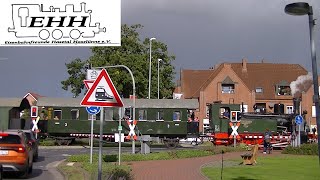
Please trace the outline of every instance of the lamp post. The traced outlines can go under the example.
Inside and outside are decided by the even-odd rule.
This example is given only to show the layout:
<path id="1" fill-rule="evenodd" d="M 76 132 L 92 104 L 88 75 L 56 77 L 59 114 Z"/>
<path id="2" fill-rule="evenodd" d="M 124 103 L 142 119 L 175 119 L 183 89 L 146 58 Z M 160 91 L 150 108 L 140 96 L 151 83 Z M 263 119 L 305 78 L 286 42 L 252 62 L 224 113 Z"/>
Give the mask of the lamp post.
<path id="1" fill-rule="evenodd" d="M 158 100 L 160 96 L 159 87 L 160 82 L 159 73 L 159 65 L 162 60 L 163 59 L 158 59 Z"/>
<path id="2" fill-rule="evenodd" d="M 318 76 L 317 67 L 316 56 L 315 45 L 313 37 L 314 35 L 314 30 L 315 20 L 313 17 L 313 11 L 312 6 L 309 6 L 309 4 L 304 2 L 300 2 L 296 3 L 293 3 L 286 5 L 285 10 L 286 13 L 290 15 L 308 15 L 309 19 L 309 30 L 310 38 L 311 56 L 312 62 L 313 80 L 314 92 L 313 101 L 315 105 L 316 115 L 316 119 L 318 134 L 318 147 L 319 165 L 320 163 L 320 135 L 319 131 L 320 125 L 320 114 L 319 97 L 319 93 Z"/>
<path id="3" fill-rule="evenodd" d="M 152 37 L 154 38 L 150 38 L 149 41 L 150 47 L 149 52 L 150 50 L 149 65 L 149 86 L 148 95 L 148 99 L 150 99 L 151 93 L 151 67 L 152 53 L 152 40 L 156 40 L 156 38 Z"/>

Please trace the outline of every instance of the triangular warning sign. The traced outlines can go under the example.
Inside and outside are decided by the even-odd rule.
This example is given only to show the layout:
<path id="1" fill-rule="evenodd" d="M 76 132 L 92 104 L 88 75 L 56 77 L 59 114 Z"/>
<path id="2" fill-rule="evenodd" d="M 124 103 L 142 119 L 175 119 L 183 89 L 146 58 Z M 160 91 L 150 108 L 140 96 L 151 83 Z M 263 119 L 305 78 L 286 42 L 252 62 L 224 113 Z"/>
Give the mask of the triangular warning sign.
<path id="1" fill-rule="evenodd" d="M 90 89 L 92 86 L 94 82 L 94 80 L 83 80 L 84 84 L 87 89 Z"/>
<path id="2" fill-rule="evenodd" d="M 123 107 L 123 103 L 108 74 L 106 70 L 104 68 L 100 73 L 97 78 L 94 82 L 92 86 L 81 101 L 80 105 L 85 106 L 90 106 L 111 107 Z"/>

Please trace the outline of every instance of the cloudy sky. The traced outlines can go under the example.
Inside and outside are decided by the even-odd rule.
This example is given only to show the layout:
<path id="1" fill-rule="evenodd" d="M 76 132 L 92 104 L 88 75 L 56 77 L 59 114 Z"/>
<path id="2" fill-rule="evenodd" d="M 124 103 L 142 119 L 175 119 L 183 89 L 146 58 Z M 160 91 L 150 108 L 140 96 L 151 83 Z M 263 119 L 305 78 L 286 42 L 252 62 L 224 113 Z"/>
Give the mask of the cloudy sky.
<path id="1" fill-rule="evenodd" d="M 311 72 L 311 64 L 309 40 L 308 16 L 291 16 L 284 13 L 284 5 L 297 1 L 286 0 L 201 0 L 122 0 L 122 23 L 131 24 L 141 24 L 145 27 L 141 32 L 141 38 L 154 37 L 168 45 L 169 52 L 177 56 L 173 63 L 178 73 L 180 69 L 206 69 L 218 63 L 227 62 L 241 62 L 241 58 L 247 58 L 249 62 L 261 62 L 262 58 L 265 62 L 278 63 L 293 63 L 300 64 Z M 72 97 L 72 93 L 62 90 L 60 82 L 68 77 L 65 64 L 76 58 L 87 59 L 91 54 L 90 48 L 84 47 L 0 47 L 0 75 L 2 82 L 0 90 L 0 97 L 22 97 L 29 91 L 52 97 Z M 320 1 L 314 0 L 309 0 L 308 3 L 313 6 L 315 18 L 319 19 Z M 315 37 L 317 53 L 320 54 L 320 46 L 319 39 L 320 27 L 316 25 Z"/>

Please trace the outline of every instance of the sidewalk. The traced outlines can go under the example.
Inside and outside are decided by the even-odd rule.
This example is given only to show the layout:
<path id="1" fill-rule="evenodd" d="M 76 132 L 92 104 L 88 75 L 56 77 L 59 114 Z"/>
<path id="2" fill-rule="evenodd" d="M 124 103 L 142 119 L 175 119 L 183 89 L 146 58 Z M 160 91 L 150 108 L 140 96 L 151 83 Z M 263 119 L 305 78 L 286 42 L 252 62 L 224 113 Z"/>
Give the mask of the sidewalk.
<path id="1" fill-rule="evenodd" d="M 134 179 L 139 180 L 176 180 L 180 179 L 187 180 L 206 180 L 207 178 L 201 174 L 201 166 L 202 166 L 208 163 L 221 161 L 222 154 L 217 155 L 197 158 L 193 158 L 173 160 L 144 161 L 140 161 L 132 162 L 132 174 L 134 175 Z M 223 155 L 224 160 L 233 159 L 241 159 L 240 155 L 244 152 L 233 152 L 231 153 L 227 153 Z M 274 152 L 269 155 L 279 155 L 281 152 Z M 265 156 L 265 155 L 259 152 L 258 156 Z"/>

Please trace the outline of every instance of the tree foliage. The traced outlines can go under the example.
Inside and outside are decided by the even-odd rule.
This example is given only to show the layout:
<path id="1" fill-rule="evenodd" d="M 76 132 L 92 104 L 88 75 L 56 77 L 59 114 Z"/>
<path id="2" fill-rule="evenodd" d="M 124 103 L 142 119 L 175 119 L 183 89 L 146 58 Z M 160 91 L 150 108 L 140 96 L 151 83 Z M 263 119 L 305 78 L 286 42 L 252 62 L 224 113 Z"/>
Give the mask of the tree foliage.
<path id="1" fill-rule="evenodd" d="M 138 30 L 143 29 L 142 25 L 138 24 L 133 26 L 122 25 L 122 33 L 121 46 L 115 47 L 91 47 L 92 56 L 87 60 L 76 59 L 66 64 L 69 75 L 68 79 L 61 82 L 63 90 L 68 90 L 70 88 L 75 97 L 86 91 L 83 82 L 85 78 L 86 69 L 89 64 L 93 68 L 114 65 L 124 65 L 130 68 L 134 75 L 136 86 L 136 96 L 139 98 L 147 98 L 148 94 L 149 72 L 149 68 L 150 38 L 146 38 L 142 41 L 140 40 Z M 159 88 L 160 92 L 160 98 L 172 98 L 172 93 L 174 89 L 174 68 L 171 63 L 175 58 L 174 56 L 169 54 L 167 45 L 157 40 L 152 40 L 152 66 L 151 70 L 152 74 L 151 85 L 151 98 L 157 98 L 158 83 L 157 79 L 158 65 L 158 59 L 162 59 L 159 65 L 159 74 L 160 84 Z M 132 80 L 130 75 L 125 68 L 107 68 L 108 73 L 120 95 L 127 98 L 132 94 Z"/>

